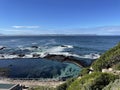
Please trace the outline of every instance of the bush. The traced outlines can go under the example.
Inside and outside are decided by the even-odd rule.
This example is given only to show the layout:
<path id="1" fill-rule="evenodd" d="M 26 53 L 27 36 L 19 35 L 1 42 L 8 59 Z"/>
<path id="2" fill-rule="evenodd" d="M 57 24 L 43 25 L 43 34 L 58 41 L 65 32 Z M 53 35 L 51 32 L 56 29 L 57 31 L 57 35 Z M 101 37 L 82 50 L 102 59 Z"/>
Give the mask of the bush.
<path id="1" fill-rule="evenodd" d="M 85 67 L 87 68 L 83 68 L 80 73 L 80 76 L 83 76 L 89 73 L 90 69 L 89 71 L 89 67 Z"/>
<path id="2" fill-rule="evenodd" d="M 76 78 L 73 78 L 69 79 L 64 83 L 60 85 L 55 89 L 59 90 L 66 90 L 73 81 L 75 81 Z"/>
<path id="3" fill-rule="evenodd" d="M 92 67 L 95 71 L 102 71 L 103 68 L 107 68 L 111 67 L 119 62 L 120 62 L 120 42 L 118 45 L 112 48 L 106 52 L 102 55 L 101 56 L 100 58 L 93 62 Z"/>
<path id="4" fill-rule="evenodd" d="M 76 80 L 72 83 L 71 84 L 68 88 L 67 90 L 102 90 L 102 88 L 103 88 L 107 85 L 112 81 L 114 81 L 117 77 L 118 79 L 118 76 L 111 74 L 98 72 L 94 72 L 94 73 L 83 76 L 81 79 L 78 79 Z"/>

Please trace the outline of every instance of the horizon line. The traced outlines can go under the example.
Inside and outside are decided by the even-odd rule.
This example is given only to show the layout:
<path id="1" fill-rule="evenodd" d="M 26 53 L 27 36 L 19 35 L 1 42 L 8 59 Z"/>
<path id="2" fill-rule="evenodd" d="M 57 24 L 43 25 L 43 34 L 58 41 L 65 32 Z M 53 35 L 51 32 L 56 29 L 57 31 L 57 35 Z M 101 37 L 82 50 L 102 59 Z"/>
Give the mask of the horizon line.
<path id="1" fill-rule="evenodd" d="M 41 34 L 35 35 L 37 34 L 29 35 L 9 35 L 1 34 L 0 36 L 120 36 L 120 35 L 106 35 L 108 34 L 104 35 L 92 34 Z"/>

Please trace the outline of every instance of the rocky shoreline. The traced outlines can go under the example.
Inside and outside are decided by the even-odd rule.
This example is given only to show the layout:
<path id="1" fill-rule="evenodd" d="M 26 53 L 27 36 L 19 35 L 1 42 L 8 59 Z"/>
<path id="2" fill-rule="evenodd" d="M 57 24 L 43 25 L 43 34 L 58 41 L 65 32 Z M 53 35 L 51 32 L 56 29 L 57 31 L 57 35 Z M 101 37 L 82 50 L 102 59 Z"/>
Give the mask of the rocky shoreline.
<path id="1" fill-rule="evenodd" d="M 1 50 L 0 56 L 0 60 L 11 59 L 9 60 L 14 59 L 24 59 L 22 58 L 27 59 L 41 59 L 54 60 L 62 62 L 70 62 L 75 64 L 81 67 L 85 67 L 91 65 L 85 62 L 87 61 L 83 60 L 82 61 L 82 57 L 84 59 L 88 59 L 90 60 L 91 58 L 91 62 L 95 60 L 101 56 L 98 54 L 93 53 L 87 56 L 88 55 L 84 56 L 81 56 L 73 54 L 70 54 L 66 52 L 59 52 L 61 53 L 50 51 L 52 52 L 45 51 L 47 52 L 36 52 L 34 51 L 39 49 L 40 50 L 38 46 L 33 46 L 29 47 L 29 50 L 28 48 L 22 49 L 24 48 L 20 49 L 20 48 L 16 51 L 12 50 L 8 53 L 5 53 L 9 51 L 9 50 L 8 48 L 4 46 L 0 46 L 0 52 Z M 69 46 L 61 45 L 63 46 L 56 47 L 59 48 L 63 49 L 66 48 L 73 48 Z M 57 51 L 59 51 L 58 49 Z"/>

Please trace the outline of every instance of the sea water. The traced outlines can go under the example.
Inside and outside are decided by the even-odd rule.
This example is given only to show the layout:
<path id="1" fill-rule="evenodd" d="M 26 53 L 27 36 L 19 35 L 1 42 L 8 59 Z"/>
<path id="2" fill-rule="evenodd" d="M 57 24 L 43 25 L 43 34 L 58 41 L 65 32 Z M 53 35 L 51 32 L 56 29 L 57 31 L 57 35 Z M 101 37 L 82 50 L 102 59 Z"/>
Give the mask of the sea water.
<path id="1" fill-rule="evenodd" d="M 71 56 L 76 57 L 83 60 L 86 60 L 86 63 L 92 63 L 92 61 L 98 58 L 99 58 L 100 55 L 110 48 L 117 44 L 120 40 L 120 36 L 0 36 L 0 47 L 6 47 L 5 49 L 1 50 L 0 51 L 0 55 L 4 55 L 4 60 L 1 56 L 0 63 L 0 68 L 8 68 L 9 70 L 9 72 L 8 77 L 13 78 L 42 78 L 44 79 L 49 78 L 54 79 L 52 78 L 71 77 L 77 77 L 75 76 L 79 75 L 80 71 L 82 68 L 72 63 L 68 62 L 60 62 L 56 60 L 50 60 L 39 58 L 37 59 L 31 58 L 31 54 L 32 54 L 36 53 L 41 55 L 41 57 L 43 57 L 47 54 L 45 53 L 60 55 Z M 23 54 L 23 53 L 26 54 L 26 57 L 21 59 L 14 58 L 12 57 L 16 57 L 10 54 L 12 53 Z M 33 48 L 33 46 L 36 47 L 38 48 Z"/>

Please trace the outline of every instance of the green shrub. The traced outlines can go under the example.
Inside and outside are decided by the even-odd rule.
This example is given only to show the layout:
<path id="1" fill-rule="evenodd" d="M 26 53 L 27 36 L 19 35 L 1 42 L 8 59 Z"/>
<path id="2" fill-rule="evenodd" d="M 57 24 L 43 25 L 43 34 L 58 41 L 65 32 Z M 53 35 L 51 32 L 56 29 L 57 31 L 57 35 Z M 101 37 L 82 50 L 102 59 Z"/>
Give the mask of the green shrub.
<path id="1" fill-rule="evenodd" d="M 107 85 L 112 81 L 113 81 L 117 78 L 119 77 L 112 74 L 98 72 L 94 72 L 94 73 L 83 76 L 81 79 L 78 79 L 76 80 L 72 83 L 71 84 L 68 88 L 67 90 L 102 90 L 102 88 L 103 88 Z"/>
<path id="2" fill-rule="evenodd" d="M 67 83 L 64 83 L 60 85 L 57 87 L 57 90 L 66 90 L 67 86 Z"/>
<path id="3" fill-rule="evenodd" d="M 112 48 L 106 52 L 102 55 L 101 56 L 100 58 L 93 62 L 92 67 L 95 71 L 100 71 L 104 68 L 108 68 L 111 67 L 117 63 L 120 62 L 120 42 L 118 45 Z"/>
<path id="4" fill-rule="evenodd" d="M 69 79 L 64 83 L 60 85 L 55 89 L 59 90 L 66 90 L 73 81 L 75 81 L 76 78 L 73 78 Z"/>
<path id="5" fill-rule="evenodd" d="M 87 68 L 83 68 L 80 73 L 80 76 L 83 76 L 89 73 L 90 69 L 89 71 L 89 67 L 85 67 Z"/>

